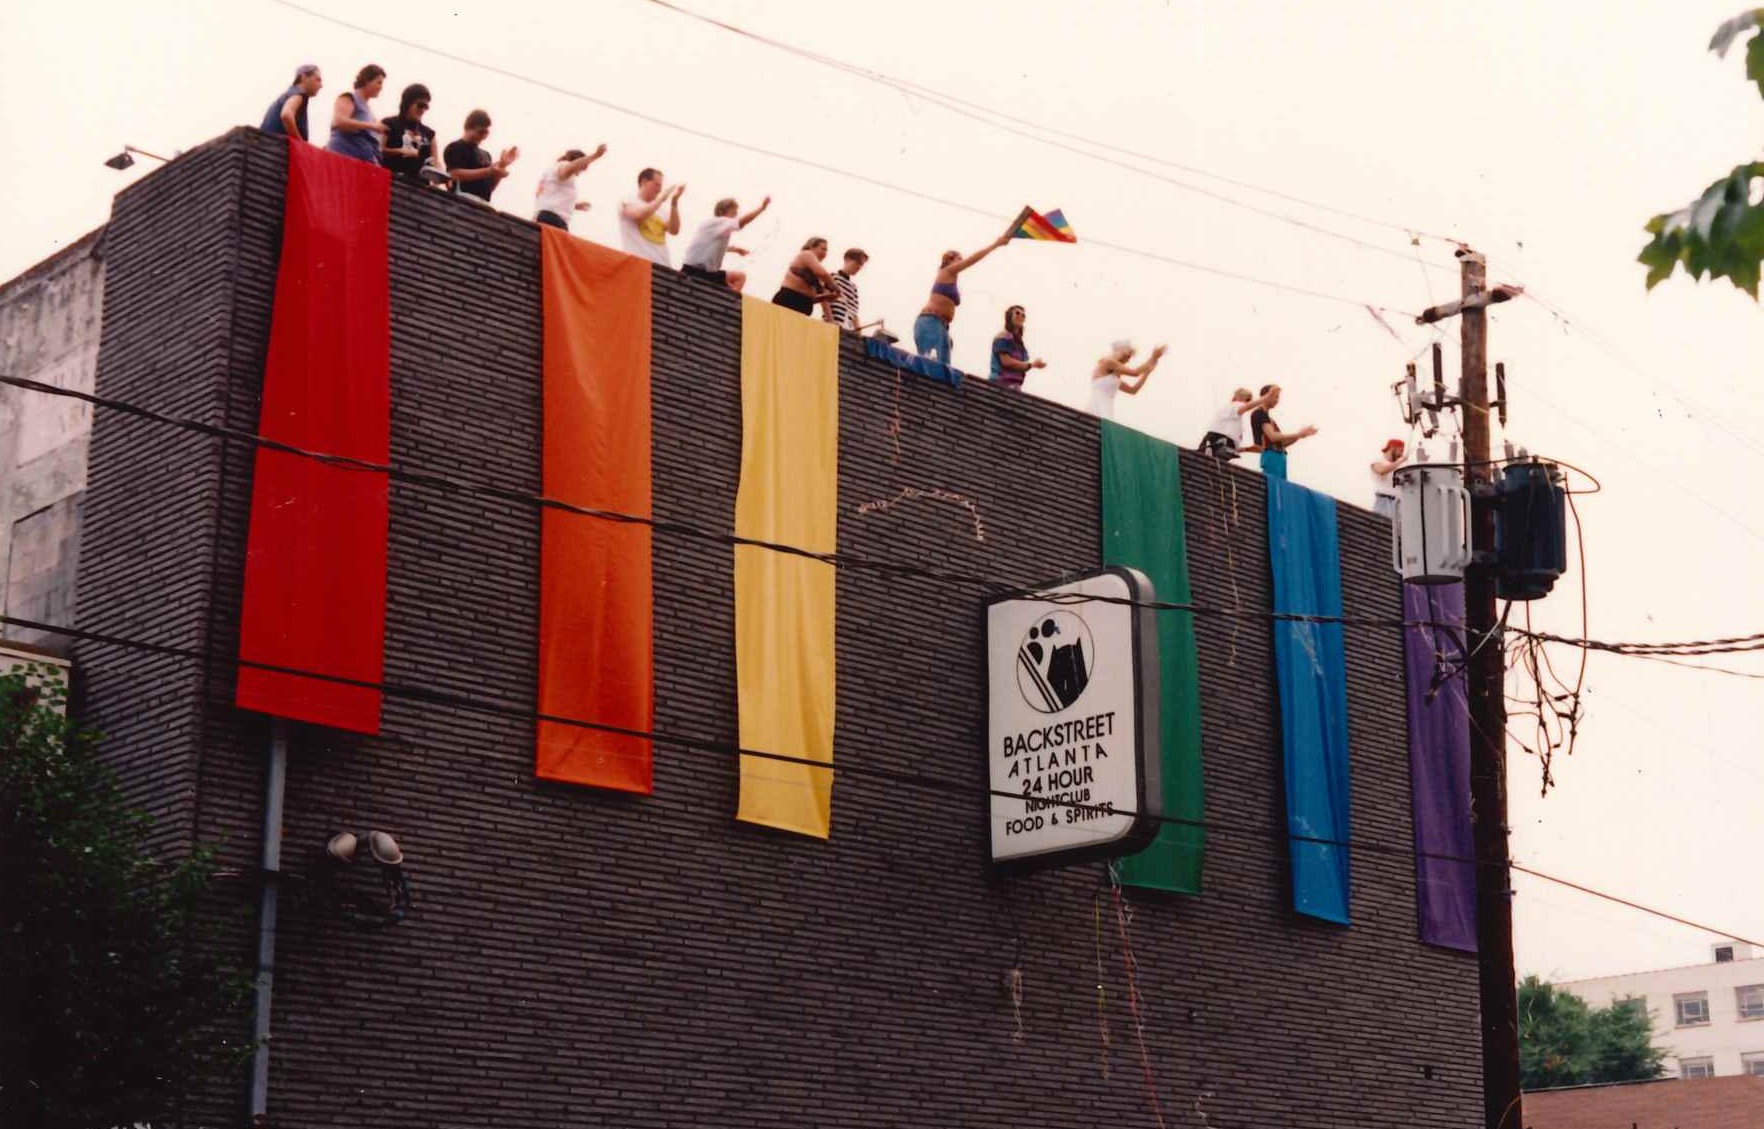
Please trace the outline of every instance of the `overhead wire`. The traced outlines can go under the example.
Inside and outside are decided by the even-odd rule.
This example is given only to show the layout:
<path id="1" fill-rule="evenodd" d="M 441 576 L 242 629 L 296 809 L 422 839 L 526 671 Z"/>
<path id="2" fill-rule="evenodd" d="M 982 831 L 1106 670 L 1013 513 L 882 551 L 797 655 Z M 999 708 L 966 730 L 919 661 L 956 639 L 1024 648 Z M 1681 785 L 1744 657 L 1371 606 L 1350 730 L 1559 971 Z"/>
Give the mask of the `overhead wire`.
<path id="1" fill-rule="evenodd" d="M 161 425 L 231 442 L 306 458 L 342 469 L 386 475 L 389 480 L 450 494 L 471 496 L 553 510 L 615 523 L 644 526 L 660 533 L 777 552 L 844 568 L 871 571 L 901 579 L 929 581 L 973 587 L 1004 596 L 1026 596 L 1069 604 L 1104 603 L 1205 616 L 1339 624 L 1351 627 L 1399 629 L 1411 623 L 1400 617 L 1325 615 L 1217 607 L 1193 603 L 1074 593 L 1066 594 L 1041 591 L 1044 586 L 1028 585 L 958 571 L 885 560 L 847 552 L 823 552 L 680 522 L 572 503 L 482 480 L 465 481 L 439 474 L 332 453 L 313 451 L 247 431 L 160 412 L 122 400 L 0 373 L 0 385 L 74 399 Z M 1455 624 L 1416 623 L 1452 631 Z"/>
<path id="2" fill-rule="evenodd" d="M 945 795 L 1023 801 L 1022 793 L 979 786 L 922 772 L 846 762 L 840 764 L 740 746 L 737 742 L 637 729 L 542 712 L 533 706 L 417 685 L 360 679 L 218 654 L 211 647 L 188 647 L 0 614 L 0 623 L 102 646 L 112 646 L 198 662 L 213 658 L 248 668 L 380 692 L 385 696 L 536 723 L 542 721 L 614 735 L 649 740 L 657 744 L 693 752 L 755 758 L 819 769 L 849 778 L 870 779 Z M 1414 842 L 1399 844 L 1353 837 L 1335 838 L 1297 834 L 1286 828 L 1240 820 L 1229 822 L 1157 814 L 1157 823 L 1233 835 L 1252 835 L 1335 847 L 1400 859 L 1429 859 L 1487 867 L 1498 865 L 1475 857 L 1420 850 Z M 1752 944 L 1745 936 L 1699 923 L 1508 860 L 1505 867 L 1723 938 Z M 1076 809 L 1094 808 L 1081 801 L 1034 797 L 1038 804 Z M 1115 814 L 1139 817 L 1139 812 L 1116 809 Z"/>
<path id="3" fill-rule="evenodd" d="M 663 0 L 645 0 L 653 5 L 790 54 L 795 55 L 951 109 L 958 107 L 974 112 L 965 116 L 987 123 L 1007 122 L 1111 152 L 1201 176 L 1370 225 L 1404 233 L 1416 247 L 1421 237 L 1461 247 L 1463 243 L 1454 237 L 1433 234 L 1417 227 L 1369 216 L 1201 168 L 1057 128 L 1042 121 L 1029 119 L 908 80 L 779 40 Z M 1268 212 L 1184 182 L 1161 179 L 1176 186 L 1204 194 L 1285 222 L 1296 223 L 1338 238 L 1352 239 L 1337 232 L 1315 228 L 1280 214 Z M 1154 175 L 1129 165 L 1112 162 L 1132 171 Z M 1453 270 L 1442 264 L 1423 264 L 1438 270 Z M 1081 153 L 1100 160 L 1095 154 Z"/>
<path id="4" fill-rule="evenodd" d="M 1412 261 L 1408 253 L 1374 243 L 1243 201 L 1235 197 L 1052 139 L 1048 134 L 1073 135 L 972 103 L 847 62 L 754 33 L 733 24 L 696 13 L 663 0 L 645 0 L 651 4 L 773 48 L 922 99 L 949 112 L 1025 139 L 1118 168 L 1236 208 L 1403 261 Z M 1444 264 L 1423 263 L 1424 269 L 1455 273 L 1454 268 Z M 1110 149 L 1087 138 L 1077 137 L 1086 144 Z M 1412 229 L 1400 228 L 1413 235 Z"/>
<path id="5" fill-rule="evenodd" d="M 585 103 L 696 138 L 880 188 L 973 215 L 998 220 L 999 212 L 808 158 L 738 140 L 714 132 L 686 125 L 552 82 L 324 13 L 289 0 L 268 0 L 272 3 L 321 21 Z M 1359 307 L 1367 306 L 1408 317 L 1415 316 L 1412 312 L 1287 282 L 1282 282 L 1140 248 L 1087 236 L 1086 244 L 1146 260 L 1319 300 Z"/>
<path id="6" fill-rule="evenodd" d="M 754 547 L 819 561 L 833 566 L 870 570 L 900 578 L 950 583 L 990 590 L 997 594 L 1072 603 L 1102 603 L 1214 617 L 1334 624 L 1357 628 L 1400 629 L 1411 626 L 1456 631 L 1455 623 L 1407 619 L 1401 616 L 1330 615 L 1219 607 L 1202 604 L 1097 595 L 1048 593 L 1042 588 L 958 571 L 938 569 L 846 553 L 824 553 L 690 524 L 580 505 L 483 481 L 463 481 L 442 475 L 330 453 L 313 451 L 238 429 L 159 412 L 127 401 L 0 373 L 0 385 L 69 398 L 181 430 L 310 459 L 341 468 L 388 475 L 388 479 L 448 493 L 470 495 L 565 512 L 616 523 L 642 525 L 660 532 L 727 544 Z M 1504 627 L 1504 633 L 1639 657 L 1655 654 L 1690 656 L 1764 651 L 1764 631 L 1744 635 L 1685 641 L 1625 642 L 1581 638 Z"/>

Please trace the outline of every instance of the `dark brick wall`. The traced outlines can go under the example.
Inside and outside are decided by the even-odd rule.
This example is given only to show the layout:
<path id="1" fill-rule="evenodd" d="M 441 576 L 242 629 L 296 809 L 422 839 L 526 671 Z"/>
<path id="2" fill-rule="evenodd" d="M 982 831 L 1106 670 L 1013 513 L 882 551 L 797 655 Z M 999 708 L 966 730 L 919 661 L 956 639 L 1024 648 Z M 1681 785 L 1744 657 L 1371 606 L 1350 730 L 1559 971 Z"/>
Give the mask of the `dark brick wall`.
<path id="1" fill-rule="evenodd" d="M 337 828 L 385 827 L 404 843 L 419 899 L 403 926 L 364 934 L 324 917 L 291 885 L 278 954 L 271 1106 L 277 1126 L 949 1126 L 1151 1124 L 1110 905 L 1102 904 L 1107 1077 L 1099 1034 L 1095 866 L 993 883 L 984 874 L 984 798 L 839 774 L 830 843 L 735 824 L 736 767 L 730 755 L 667 743 L 657 748 L 656 795 L 641 799 L 534 782 L 531 724 L 388 697 L 383 735 L 369 740 L 295 727 L 284 825 L 291 872 Z M 1475 962 L 1416 942 L 1399 641 L 1392 631 L 1349 632 L 1355 835 L 1396 849 L 1355 852 L 1353 928 L 1321 926 L 1289 912 L 1268 622 L 1210 617 L 1199 621 L 1210 850 L 1202 898 L 1130 894 L 1147 1047 L 1168 1125 L 1470 1127 L 1480 1119 Z M 846 340 L 841 371 L 840 551 L 1026 584 L 1097 563 L 1096 423 L 1059 406 L 974 383 L 957 391 L 879 366 Z M 244 131 L 172 165 L 121 197 L 111 230 L 102 392 L 252 427 L 277 254 L 282 151 Z M 401 465 L 539 488 L 538 237 L 530 225 L 402 185 L 392 194 L 393 458 Z M 233 649 L 251 460 L 99 413 L 80 612 L 95 628 Z M 527 705 L 534 699 L 538 520 L 533 509 L 393 488 L 386 677 Z M 839 576 L 837 764 L 914 772 L 982 787 L 981 589 L 845 569 Z M 254 859 L 266 724 L 232 710 L 228 664 L 202 670 L 102 649 L 86 654 L 92 712 L 111 723 L 113 753 L 165 814 L 248 868 Z M 657 272 L 654 383 L 656 516 L 729 530 L 739 463 L 739 306 L 734 296 Z M 712 540 L 656 536 L 657 729 L 690 740 L 734 741 L 731 551 Z M 1269 594 L 1261 480 L 1183 458 L 1196 601 L 1265 612 Z M 1398 596 L 1378 523 L 1344 506 L 1341 520 L 1348 612 L 1394 613 Z M 985 540 L 961 506 L 924 499 L 861 516 L 858 506 L 911 487 L 964 494 L 978 505 Z M 207 1124 L 238 1124 L 243 1081 L 198 1103 Z M 1002 980 L 1021 948 L 1022 1038 Z M 170 273 L 184 298 L 154 302 Z"/>

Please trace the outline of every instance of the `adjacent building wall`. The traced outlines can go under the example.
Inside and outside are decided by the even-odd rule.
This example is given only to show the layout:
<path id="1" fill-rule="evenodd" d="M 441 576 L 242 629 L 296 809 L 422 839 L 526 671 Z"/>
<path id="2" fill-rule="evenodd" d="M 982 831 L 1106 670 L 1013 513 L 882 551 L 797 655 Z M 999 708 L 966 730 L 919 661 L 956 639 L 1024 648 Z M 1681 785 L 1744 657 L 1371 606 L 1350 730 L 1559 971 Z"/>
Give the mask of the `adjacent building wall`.
<path id="1" fill-rule="evenodd" d="M 92 418 L 90 405 L 0 385 L 0 613 L 57 626 L 72 626 L 82 494 L 87 482 L 87 444 Z M 102 228 L 0 286 L 0 373 L 91 392 L 96 374 L 103 289 Z M 0 638 L 35 644 L 65 655 L 71 649 L 67 637 L 0 623 Z"/>
<path id="2" fill-rule="evenodd" d="M 1652 1020 L 1652 1042 L 1666 1052 L 1668 1071 L 1681 1075 L 1685 1060 L 1711 1059 L 1715 1076 L 1745 1074 L 1747 1056 L 1754 1056 L 1760 1067 L 1750 1072 L 1764 1072 L 1764 1015 L 1741 1018 L 1738 991 L 1749 986 L 1764 989 L 1764 958 L 1749 958 L 1558 983 L 1557 987 L 1599 1008 L 1623 999 L 1641 999 Z M 1708 1015 L 1707 1023 L 1678 1023 L 1677 997 L 1705 995 Z"/>
<path id="3" fill-rule="evenodd" d="M 959 782 L 962 788 L 838 774 L 831 841 L 812 841 L 735 823 L 735 714 L 731 548 L 717 539 L 662 532 L 656 536 L 656 794 L 645 799 L 534 782 L 530 721 L 389 695 L 378 738 L 292 727 L 270 1105 L 283 1129 L 364 1126 L 1151 1126 L 1154 1093 L 1168 1125 L 1469 1129 L 1481 1121 L 1475 959 L 1417 942 L 1400 641 L 1394 631 L 1348 631 L 1354 834 L 1393 849 L 1355 852 L 1352 929 L 1297 918 L 1290 907 L 1271 640 L 1261 479 L 1183 456 L 1195 600 L 1249 614 L 1198 621 L 1210 835 L 1205 894 L 1193 899 L 1128 892 L 1123 939 L 1103 868 L 1090 865 L 1001 882 L 987 878 L 981 584 L 902 580 L 854 568 L 838 574 L 838 765 Z M 202 649 L 206 662 L 85 647 L 92 711 L 110 721 L 110 754 L 155 804 L 245 875 L 254 868 L 267 723 L 230 707 L 251 452 L 99 414 L 80 614 L 110 631 Z M 883 366 L 842 344 L 839 550 L 1019 585 L 1098 563 L 1098 430 L 1093 418 L 977 381 L 955 390 Z M 285 153 L 281 142 L 241 130 L 141 181 L 119 200 L 111 234 L 101 391 L 252 429 L 273 291 Z M 533 226 L 415 186 L 396 185 L 392 202 L 392 460 L 401 465 L 535 493 L 540 485 L 538 236 Z M 534 508 L 393 484 L 385 679 L 530 707 L 535 697 L 538 515 Z M 739 306 L 729 292 L 655 273 L 655 515 L 664 520 L 729 531 L 740 459 Z M 398 927 L 363 933 L 329 915 L 301 881 L 332 832 L 376 828 L 400 838 L 416 890 L 412 915 Z M 1341 520 L 1347 612 L 1391 616 L 1400 608 L 1383 522 L 1344 505 Z M 191 1107 L 204 1124 L 238 1123 L 244 1082 L 237 1080 Z M 908 488 L 956 493 L 978 508 L 917 499 L 880 513 L 859 508 Z M 1124 971 L 1127 939 L 1137 968 L 1147 1081 Z"/>

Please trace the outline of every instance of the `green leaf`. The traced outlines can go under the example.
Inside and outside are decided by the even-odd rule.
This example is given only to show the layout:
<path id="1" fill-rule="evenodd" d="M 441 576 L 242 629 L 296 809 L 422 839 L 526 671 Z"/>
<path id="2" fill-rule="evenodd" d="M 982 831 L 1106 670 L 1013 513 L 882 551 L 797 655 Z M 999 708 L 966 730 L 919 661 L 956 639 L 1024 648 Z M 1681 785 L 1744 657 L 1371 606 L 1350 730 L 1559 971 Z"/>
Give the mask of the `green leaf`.
<path id="1" fill-rule="evenodd" d="M 1638 262 L 1647 267 L 1646 286 L 1651 290 L 1681 266 L 1693 278 L 1725 278 L 1757 300 L 1761 274 L 1764 270 L 1764 205 L 1752 203 L 1754 185 L 1764 178 L 1764 162 L 1752 162 L 1735 167 L 1729 174 L 1711 183 L 1694 202 L 1674 212 L 1654 216 L 1644 227 L 1653 237 L 1638 254 Z"/>
<path id="2" fill-rule="evenodd" d="M 1753 36 L 1748 46 L 1746 70 L 1746 77 L 1758 86 L 1760 93 L 1764 96 L 1764 34 Z"/>

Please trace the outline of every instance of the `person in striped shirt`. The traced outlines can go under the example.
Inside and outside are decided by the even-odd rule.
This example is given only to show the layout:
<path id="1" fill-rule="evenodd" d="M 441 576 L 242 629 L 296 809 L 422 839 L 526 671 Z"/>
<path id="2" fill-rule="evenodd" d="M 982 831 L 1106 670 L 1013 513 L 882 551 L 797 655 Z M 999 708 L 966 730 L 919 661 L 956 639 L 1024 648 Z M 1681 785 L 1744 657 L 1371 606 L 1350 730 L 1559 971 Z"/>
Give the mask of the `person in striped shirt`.
<path id="1" fill-rule="evenodd" d="M 842 267 L 833 274 L 834 296 L 827 304 L 823 319 L 836 325 L 842 329 L 857 331 L 860 326 L 859 293 L 853 278 L 867 262 L 868 254 L 860 248 L 850 248 L 844 252 Z"/>

